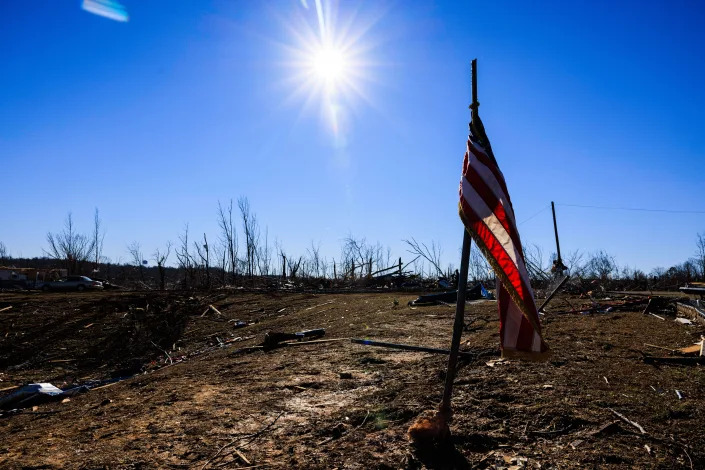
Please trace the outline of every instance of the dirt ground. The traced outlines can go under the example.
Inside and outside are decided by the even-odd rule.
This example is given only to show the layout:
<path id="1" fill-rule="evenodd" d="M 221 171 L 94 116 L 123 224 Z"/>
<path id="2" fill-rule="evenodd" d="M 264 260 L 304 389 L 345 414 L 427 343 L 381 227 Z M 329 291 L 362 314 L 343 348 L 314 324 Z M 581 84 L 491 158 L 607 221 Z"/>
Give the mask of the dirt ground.
<path id="1" fill-rule="evenodd" d="M 405 433 L 418 415 L 439 405 L 447 356 L 356 345 L 344 338 L 356 337 L 442 348 L 449 348 L 454 309 L 446 305 L 411 308 L 406 303 L 417 295 L 400 293 L 326 294 L 225 291 L 207 294 L 136 292 L 0 294 L 0 320 L 0 397 L 12 393 L 11 387 L 45 381 L 62 388 L 75 384 L 106 384 L 64 402 L 56 401 L 14 412 L 0 411 L 0 468 L 321 468 L 380 469 L 421 468 L 705 468 L 705 372 L 700 365 L 655 365 L 644 363 L 642 354 L 669 355 L 667 351 L 646 347 L 645 343 L 674 348 L 694 344 L 705 329 L 640 314 L 643 307 L 611 313 L 546 315 L 543 320 L 545 338 L 554 353 L 548 362 L 499 361 L 497 311 L 493 301 L 478 301 L 467 305 L 463 348 L 476 354 L 463 362 L 455 383 L 452 445 L 423 451 L 411 447 Z M 254 349 L 268 331 L 292 332 L 325 327 L 325 338 L 342 340 L 268 350 Z M 643 427 L 645 433 L 617 416 L 616 412 Z M 131 376 L 113 384 L 99 381 Z"/>

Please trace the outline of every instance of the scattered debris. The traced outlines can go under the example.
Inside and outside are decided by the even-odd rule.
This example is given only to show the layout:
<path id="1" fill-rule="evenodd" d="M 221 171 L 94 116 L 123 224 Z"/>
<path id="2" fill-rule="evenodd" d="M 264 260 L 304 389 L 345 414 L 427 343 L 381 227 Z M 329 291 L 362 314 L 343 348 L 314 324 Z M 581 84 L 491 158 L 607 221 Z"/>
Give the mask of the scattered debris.
<path id="1" fill-rule="evenodd" d="M 6 410 L 27 408 L 39 404 L 57 400 L 64 400 L 61 402 L 66 402 L 71 396 L 88 391 L 88 387 L 84 386 L 75 387 L 65 390 L 60 389 L 49 383 L 33 383 L 20 388 L 20 389 L 0 399 L 0 409 Z"/>
<path id="2" fill-rule="evenodd" d="M 572 309 L 574 310 L 555 312 L 549 312 L 552 314 L 573 314 L 578 313 L 582 314 L 601 313 L 607 313 L 619 310 L 630 310 L 634 307 L 648 302 L 648 299 L 642 299 L 641 299 L 621 301 L 622 302 L 606 305 L 600 304 L 596 302 L 593 302 L 593 307 L 588 308 Z"/>
<path id="3" fill-rule="evenodd" d="M 168 352 L 160 347 L 155 343 L 152 341 L 150 341 L 152 345 L 153 345 L 158 349 L 164 353 L 168 359 L 171 365 L 172 363 L 173 365 L 173 361 L 171 357 Z"/>
<path id="4" fill-rule="evenodd" d="M 678 289 L 685 294 L 694 295 L 699 295 L 702 299 L 705 295 L 705 283 L 694 282 L 687 285 Z"/>
<path id="5" fill-rule="evenodd" d="M 242 328 L 250 325 L 245 321 L 233 319 L 230 320 L 228 320 L 228 323 L 233 323 L 232 327 L 235 329 Z"/>
<path id="6" fill-rule="evenodd" d="M 686 325 L 691 325 L 694 323 L 689 319 L 681 317 L 679 317 L 674 320 L 677 322 Z"/>
<path id="7" fill-rule="evenodd" d="M 8 311 L 9 310 L 13 308 L 12 306 L 6 306 L 8 307 L 0 308 L 0 312 Z"/>
<path id="8" fill-rule="evenodd" d="M 679 390 L 675 390 L 675 392 L 679 400 L 682 400 L 683 398 L 682 392 Z"/>
<path id="9" fill-rule="evenodd" d="M 570 445 L 573 449 L 575 449 L 584 442 L 582 439 L 578 439 L 571 442 Z"/>
<path id="10" fill-rule="evenodd" d="M 699 321 L 701 324 L 705 322 L 705 300 L 699 299 L 690 299 L 692 300 L 678 302 L 676 305 L 677 314 L 682 316 L 691 318 L 692 320 Z"/>
<path id="11" fill-rule="evenodd" d="M 509 361 L 505 358 L 497 358 L 486 362 L 486 366 L 493 367 L 498 364 L 503 365 L 509 363 Z"/>

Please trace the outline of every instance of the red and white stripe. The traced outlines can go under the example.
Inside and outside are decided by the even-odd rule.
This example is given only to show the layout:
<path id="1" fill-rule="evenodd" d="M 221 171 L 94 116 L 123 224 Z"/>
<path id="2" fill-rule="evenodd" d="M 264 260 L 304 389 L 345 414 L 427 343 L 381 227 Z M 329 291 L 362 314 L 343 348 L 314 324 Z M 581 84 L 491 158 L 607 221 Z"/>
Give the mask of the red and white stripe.
<path id="1" fill-rule="evenodd" d="M 531 353 L 542 353 L 548 350 L 542 339 L 539 319 L 531 288 L 512 206 L 504 178 L 494 160 L 481 146 L 469 139 L 465 156 L 460 187 L 460 209 L 463 220 L 473 237 L 495 269 L 498 279 L 497 297 L 499 306 L 501 347 L 504 355 L 510 355 L 514 352 Z"/>

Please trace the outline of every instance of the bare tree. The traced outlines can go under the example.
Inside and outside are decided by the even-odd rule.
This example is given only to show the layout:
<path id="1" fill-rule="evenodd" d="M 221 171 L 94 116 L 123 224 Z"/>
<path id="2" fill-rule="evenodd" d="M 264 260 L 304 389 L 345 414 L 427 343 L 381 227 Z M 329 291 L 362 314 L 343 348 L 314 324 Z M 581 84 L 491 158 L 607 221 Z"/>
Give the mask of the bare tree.
<path id="1" fill-rule="evenodd" d="M 292 259 L 288 259 L 288 261 L 289 277 L 294 278 L 296 278 L 302 265 L 303 257 L 300 256 L 297 260 Z"/>
<path id="2" fill-rule="evenodd" d="M 91 255 L 93 251 L 93 242 L 89 237 L 76 231 L 71 212 L 69 212 L 65 221 L 64 228 L 60 233 L 47 233 L 47 240 L 50 248 L 44 251 L 47 255 L 55 259 L 64 261 L 69 274 L 74 274 L 80 271 L 83 265 Z"/>
<path id="3" fill-rule="evenodd" d="M 308 256 L 311 268 L 311 273 L 314 277 L 319 278 L 321 277 L 321 271 L 323 267 L 320 255 L 320 241 L 318 245 L 315 245 L 313 241 L 311 241 L 311 247 L 307 249 Z"/>
<path id="4" fill-rule="evenodd" d="M 563 260 L 568 268 L 568 272 L 573 276 L 584 277 L 586 268 L 583 260 L 584 255 L 578 250 L 573 250 L 575 251 L 569 253 L 567 257 Z"/>
<path id="5" fill-rule="evenodd" d="M 221 230 L 221 240 L 224 250 L 224 256 L 227 260 L 227 264 L 230 272 L 231 282 L 234 281 L 238 263 L 237 257 L 238 247 L 237 231 L 233 219 L 233 202 L 231 199 L 227 208 L 225 210 L 219 201 L 218 203 L 218 223 Z M 225 266 L 222 268 L 225 270 Z"/>
<path id="6" fill-rule="evenodd" d="M 5 244 L 1 241 L 0 242 L 0 263 L 3 263 L 9 260 L 10 256 Z"/>
<path id="7" fill-rule="evenodd" d="M 593 254 L 592 254 L 586 265 L 587 274 L 591 277 L 600 279 L 604 281 L 610 278 L 613 274 L 617 273 L 618 267 L 614 258 L 603 250 L 601 250 Z"/>
<path id="8" fill-rule="evenodd" d="M 698 275 L 698 267 L 694 260 L 690 259 L 679 265 L 680 270 L 682 274 L 685 278 L 685 282 L 690 282 L 695 279 Z"/>
<path id="9" fill-rule="evenodd" d="M 210 273 L 210 248 L 208 244 L 205 232 L 203 236 L 204 241 L 202 246 L 195 242 L 194 243 L 195 248 L 198 255 L 201 260 L 201 265 L 203 268 L 205 276 L 205 285 L 207 288 L 211 288 Z"/>
<path id="10" fill-rule="evenodd" d="M 469 277 L 475 282 L 485 281 L 486 282 L 492 280 L 494 275 L 492 269 L 479 248 L 473 247 L 470 252 L 469 271 Z"/>
<path id="11" fill-rule="evenodd" d="M 134 241 L 129 245 L 127 246 L 128 254 L 130 255 L 132 264 L 138 268 L 140 276 L 140 280 L 144 283 L 144 256 L 141 250 L 140 242 Z"/>
<path id="12" fill-rule="evenodd" d="M 165 265 L 169 257 L 171 251 L 172 245 L 171 241 L 167 241 L 166 248 L 163 252 L 158 247 L 153 255 L 153 259 L 157 265 L 159 273 L 160 279 L 160 290 L 165 290 L 165 278 L 166 272 Z"/>
<path id="13" fill-rule="evenodd" d="M 355 274 L 359 269 L 359 276 L 362 277 L 366 270 L 368 278 L 371 274 L 373 265 L 376 261 L 378 267 L 383 257 L 383 248 L 378 242 L 376 246 L 369 245 L 365 238 L 357 238 L 350 234 L 343 240 L 341 251 L 341 257 L 340 272 L 343 278 L 349 275 L 354 280 Z"/>
<path id="14" fill-rule="evenodd" d="M 275 248 L 275 252 L 277 252 L 278 256 L 281 260 L 281 276 L 286 279 L 287 273 L 287 256 L 279 240 L 276 238 L 274 244 Z"/>
<path id="15" fill-rule="evenodd" d="M 257 261 L 259 240 L 259 226 L 255 214 L 251 213 L 249 201 L 246 197 L 240 197 L 238 200 L 238 206 L 240 210 L 245 238 L 246 246 L 246 253 L 247 273 L 250 278 L 254 275 L 254 270 L 257 265 Z"/>
<path id="16" fill-rule="evenodd" d="M 221 285 L 225 286 L 227 283 L 227 277 L 228 259 L 226 247 L 222 244 L 213 246 L 213 258 L 220 261 L 220 265 Z"/>
<path id="17" fill-rule="evenodd" d="M 269 228 L 265 227 L 264 243 L 257 247 L 257 262 L 260 275 L 268 275 L 271 267 L 271 247 L 268 242 L 268 229 Z"/>
<path id="18" fill-rule="evenodd" d="M 544 257 L 542 248 L 536 244 L 525 246 L 522 249 L 524 256 L 525 262 L 531 281 L 546 281 L 550 279 L 550 275 L 546 274 L 549 271 L 550 261 L 548 263 Z"/>
<path id="19" fill-rule="evenodd" d="M 696 248 L 695 263 L 699 270 L 701 278 L 705 281 L 705 233 L 698 233 L 696 241 Z"/>
<path id="20" fill-rule="evenodd" d="M 190 253 L 189 236 L 189 228 L 188 224 L 185 224 L 183 233 L 179 238 L 180 244 L 179 248 L 175 251 L 177 257 L 179 268 L 184 271 L 184 286 L 187 287 L 193 282 L 194 276 L 194 266 L 193 259 Z"/>
<path id="21" fill-rule="evenodd" d="M 408 246 L 407 251 L 412 254 L 420 256 L 430 264 L 435 270 L 439 276 L 443 276 L 443 271 L 440 266 L 441 262 L 440 260 L 442 251 L 441 246 L 436 244 L 436 242 L 432 240 L 430 249 L 425 243 L 418 243 L 412 236 L 411 240 L 403 240 Z"/>
<path id="22" fill-rule="evenodd" d="M 94 270 L 97 271 L 99 270 L 99 265 L 101 261 L 103 249 L 103 244 L 105 235 L 105 231 L 101 230 L 102 224 L 102 220 L 100 219 L 99 212 L 98 208 L 96 206 L 94 214 L 93 237 L 94 265 Z"/>

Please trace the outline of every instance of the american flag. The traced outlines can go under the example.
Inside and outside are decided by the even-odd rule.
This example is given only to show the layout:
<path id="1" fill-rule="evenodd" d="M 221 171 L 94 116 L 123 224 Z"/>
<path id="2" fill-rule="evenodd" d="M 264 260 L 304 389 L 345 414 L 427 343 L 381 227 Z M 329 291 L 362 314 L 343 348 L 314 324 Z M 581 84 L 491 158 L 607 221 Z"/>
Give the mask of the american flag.
<path id="1" fill-rule="evenodd" d="M 503 357 L 522 356 L 532 358 L 541 358 L 547 355 L 548 349 L 542 338 L 537 308 L 535 304 L 511 202 L 504 178 L 496 162 L 482 123 L 475 112 L 470 127 L 460 186 L 460 197 L 459 212 L 465 226 L 495 272 L 497 279 L 497 296 L 500 320 L 500 343 Z"/>

